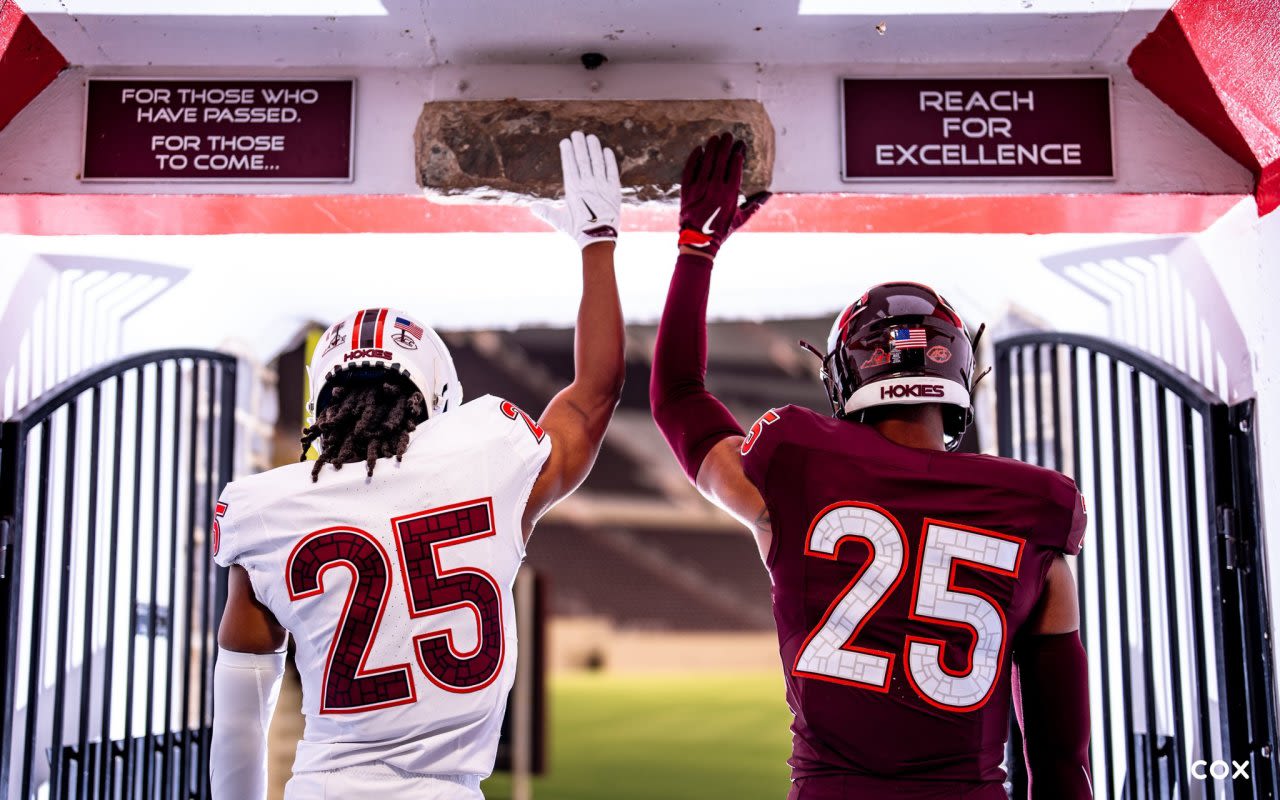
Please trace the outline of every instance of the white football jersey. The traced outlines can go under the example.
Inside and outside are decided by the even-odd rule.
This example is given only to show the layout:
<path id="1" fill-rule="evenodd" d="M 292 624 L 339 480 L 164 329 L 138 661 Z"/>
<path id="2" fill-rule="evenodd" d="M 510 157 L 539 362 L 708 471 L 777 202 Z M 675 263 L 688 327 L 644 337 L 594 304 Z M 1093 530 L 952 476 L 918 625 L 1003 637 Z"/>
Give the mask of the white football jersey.
<path id="1" fill-rule="evenodd" d="M 313 483 L 310 461 L 282 467 L 228 484 L 219 501 L 214 534 L 214 559 L 222 566 L 237 564 L 248 571 L 256 597 L 296 639 L 306 730 L 297 750 L 294 772 L 322 771 L 380 762 L 414 773 L 488 776 L 493 768 L 507 696 L 514 679 L 517 639 L 512 586 L 524 553 L 521 522 L 531 488 L 551 450 L 550 438 L 528 416 L 508 402 L 487 395 L 427 421 L 414 432 L 402 462 L 381 458 L 370 478 L 363 463 L 348 463 L 337 471 L 327 464 Z"/>

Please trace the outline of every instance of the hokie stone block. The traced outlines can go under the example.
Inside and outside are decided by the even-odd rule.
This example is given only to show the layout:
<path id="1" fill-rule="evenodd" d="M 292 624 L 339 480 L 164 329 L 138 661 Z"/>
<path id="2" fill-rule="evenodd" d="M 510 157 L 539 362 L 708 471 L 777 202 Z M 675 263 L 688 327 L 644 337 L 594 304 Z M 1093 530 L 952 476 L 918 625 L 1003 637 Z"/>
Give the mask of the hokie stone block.
<path id="1" fill-rule="evenodd" d="M 430 194 L 486 199 L 519 197 L 556 198 L 563 194 L 558 142 L 575 130 L 596 134 L 617 156 L 625 196 L 641 200 L 677 198 L 681 170 L 689 152 L 712 135 L 728 130 L 747 144 L 743 183 L 746 195 L 769 187 L 775 155 L 774 129 L 761 103 L 751 100 L 578 101 L 530 101 L 511 99 L 496 101 L 442 101 L 426 103 L 415 131 L 416 166 L 419 184 Z"/>

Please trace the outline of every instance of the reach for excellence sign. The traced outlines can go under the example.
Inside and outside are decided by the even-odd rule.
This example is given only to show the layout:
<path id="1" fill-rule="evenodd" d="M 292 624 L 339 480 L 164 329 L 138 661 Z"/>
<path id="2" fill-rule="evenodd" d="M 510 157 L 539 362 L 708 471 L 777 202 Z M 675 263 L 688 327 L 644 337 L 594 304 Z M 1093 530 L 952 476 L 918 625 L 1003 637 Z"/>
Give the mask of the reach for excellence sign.
<path id="1" fill-rule="evenodd" d="M 191 80 L 89 79 L 82 178 L 91 181 L 351 181 L 354 89 L 353 80 Z"/>
<path id="2" fill-rule="evenodd" d="M 846 79 L 842 81 L 843 177 L 846 181 L 920 179 L 1105 179 L 1113 177 L 1110 84 L 1108 77 L 1001 79 Z"/>

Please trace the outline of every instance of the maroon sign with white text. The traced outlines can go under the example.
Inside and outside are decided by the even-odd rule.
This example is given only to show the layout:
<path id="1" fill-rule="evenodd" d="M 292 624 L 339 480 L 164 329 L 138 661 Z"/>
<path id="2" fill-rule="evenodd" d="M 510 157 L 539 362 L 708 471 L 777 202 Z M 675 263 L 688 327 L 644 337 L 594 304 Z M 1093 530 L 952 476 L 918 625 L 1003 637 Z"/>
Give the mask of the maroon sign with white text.
<path id="1" fill-rule="evenodd" d="M 211 181 L 351 181 L 354 85 L 352 80 L 195 80 L 89 79 L 82 178 L 86 180 Z"/>
<path id="2" fill-rule="evenodd" d="M 846 79 L 842 81 L 843 175 L 844 180 L 1028 178 L 1054 179 L 1113 178 L 1110 85 L 1108 77 L 956 79 Z"/>

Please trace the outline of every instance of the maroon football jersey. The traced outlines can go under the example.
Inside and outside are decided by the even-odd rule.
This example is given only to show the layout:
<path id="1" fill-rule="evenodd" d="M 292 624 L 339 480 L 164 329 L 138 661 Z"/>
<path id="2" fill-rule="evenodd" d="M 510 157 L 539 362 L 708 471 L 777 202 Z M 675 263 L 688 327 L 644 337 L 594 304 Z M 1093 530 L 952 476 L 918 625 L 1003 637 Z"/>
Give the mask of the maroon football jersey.
<path id="1" fill-rule="evenodd" d="M 792 777 L 865 776 L 869 784 L 889 778 L 926 787 L 933 782 L 964 784 L 973 790 L 989 783 L 994 797 L 1005 776 L 1001 766 L 1010 718 L 1011 652 L 1017 636 L 1038 601 L 1052 560 L 1060 553 L 1077 554 L 1084 529 L 1084 505 L 1073 481 L 1057 472 L 1003 458 L 909 448 L 892 443 L 869 426 L 831 418 L 792 405 L 766 414 L 743 442 L 744 468 L 767 502 L 774 538 L 767 560 L 789 705 L 794 713 Z"/>

